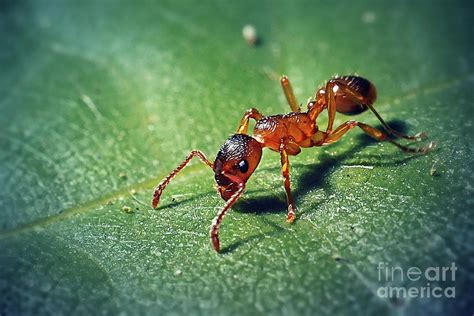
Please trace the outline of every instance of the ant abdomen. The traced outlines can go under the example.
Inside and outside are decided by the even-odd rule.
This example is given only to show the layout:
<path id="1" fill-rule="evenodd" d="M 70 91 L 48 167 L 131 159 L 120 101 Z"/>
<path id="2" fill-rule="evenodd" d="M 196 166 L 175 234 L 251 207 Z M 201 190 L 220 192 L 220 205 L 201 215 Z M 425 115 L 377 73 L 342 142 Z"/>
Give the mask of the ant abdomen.
<path id="1" fill-rule="evenodd" d="M 319 89 L 316 95 L 316 98 L 319 102 L 326 103 L 325 91 L 329 91 L 330 88 L 334 93 L 336 111 L 342 114 L 349 115 L 354 115 L 359 114 L 367 110 L 367 105 L 371 105 L 376 101 L 377 95 L 375 86 L 367 79 L 357 76 L 351 75 L 347 76 L 336 77 L 328 81 L 325 88 Z"/>

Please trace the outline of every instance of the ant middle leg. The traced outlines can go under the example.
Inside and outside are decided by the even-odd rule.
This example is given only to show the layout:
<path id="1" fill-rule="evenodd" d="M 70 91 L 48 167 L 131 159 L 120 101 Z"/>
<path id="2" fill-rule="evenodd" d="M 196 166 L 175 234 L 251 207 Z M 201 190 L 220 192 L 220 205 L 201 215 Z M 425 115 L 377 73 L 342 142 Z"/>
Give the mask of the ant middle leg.
<path id="1" fill-rule="evenodd" d="M 281 169 L 284 180 L 284 184 L 286 195 L 288 208 L 287 211 L 287 221 L 291 223 L 295 221 L 295 213 L 296 209 L 293 198 L 291 193 L 290 170 L 290 166 L 288 156 L 288 152 L 286 146 L 289 145 L 290 147 L 290 154 L 294 154 L 298 152 L 299 154 L 300 149 L 297 145 L 293 143 L 289 143 L 283 139 L 280 143 L 280 147 L 279 149 L 281 161 Z"/>
<path id="2" fill-rule="evenodd" d="M 389 138 L 387 134 L 384 132 L 367 124 L 351 120 L 344 123 L 337 128 L 332 133 L 328 134 L 324 140 L 322 141 L 321 145 L 325 145 L 333 143 L 337 141 L 345 134 L 350 130 L 356 126 L 360 128 L 367 134 L 378 141 L 382 141 L 386 140 L 393 144 L 399 148 L 403 151 L 409 153 L 425 153 L 435 148 L 435 144 L 431 141 L 427 146 L 421 147 L 409 147 L 401 144 Z"/>
<path id="3" fill-rule="evenodd" d="M 238 128 L 237 129 L 237 134 L 247 134 L 248 132 L 249 119 L 253 119 L 256 121 L 260 120 L 263 116 L 257 109 L 253 108 L 250 108 L 252 109 L 247 110 L 242 118 Z"/>

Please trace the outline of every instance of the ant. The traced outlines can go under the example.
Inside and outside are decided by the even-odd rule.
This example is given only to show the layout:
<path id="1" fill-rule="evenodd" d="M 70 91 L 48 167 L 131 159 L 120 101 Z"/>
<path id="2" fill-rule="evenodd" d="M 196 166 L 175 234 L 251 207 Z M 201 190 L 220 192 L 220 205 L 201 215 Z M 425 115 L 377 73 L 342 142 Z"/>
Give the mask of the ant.
<path id="1" fill-rule="evenodd" d="M 368 80 L 358 76 L 350 75 L 331 78 L 323 87 L 317 90 L 314 97 L 307 100 L 307 112 L 301 112 L 295 97 L 288 77 L 282 75 L 280 82 L 287 101 L 292 111 L 287 114 L 264 116 L 255 108 L 248 109 L 242 118 L 236 134 L 229 137 L 221 147 L 214 162 L 209 161 L 201 151 L 193 150 L 182 163 L 158 184 L 154 191 L 152 202 L 153 208 L 157 208 L 162 192 L 174 177 L 190 162 L 193 157 L 197 157 L 214 171 L 217 190 L 226 203 L 213 220 L 210 229 L 210 235 L 211 243 L 215 251 L 220 252 L 219 231 L 222 220 L 228 211 L 240 197 L 244 191 L 246 182 L 259 164 L 263 148 L 267 148 L 280 153 L 281 171 L 283 176 L 287 202 L 287 221 L 291 223 L 295 220 L 295 213 L 296 209 L 290 187 L 290 171 L 289 156 L 299 155 L 301 148 L 329 145 L 339 140 L 342 136 L 355 127 L 361 128 L 366 134 L 379 141 L 388 141 L 407 153 L 425 153 L 436 147 L 432 141 L 427 146 L 415 148 L 403 145 L 389 137 L 400 138 L 412 141 L 425 140 L 427 137 L 425 133 L 418 133 L 412 136 L 405 135 L 393 129 L 387 124 L 373 107 L 377 95 L 375 86 Z M 380 121 L 383 127 L 383 131 L 361 122 L 350 120 L 333 129 L 336 112 L 347 115 L 353 115 L 362 113 L 368 109 L 371 110 Z M 328 110 L 328 122 L 325 130 L 320 130 L 316 122 L 317 117 L 324 110 Z M 248 127 L 250 119 L 256 120 L 253 136 L 248 136 Z"/>

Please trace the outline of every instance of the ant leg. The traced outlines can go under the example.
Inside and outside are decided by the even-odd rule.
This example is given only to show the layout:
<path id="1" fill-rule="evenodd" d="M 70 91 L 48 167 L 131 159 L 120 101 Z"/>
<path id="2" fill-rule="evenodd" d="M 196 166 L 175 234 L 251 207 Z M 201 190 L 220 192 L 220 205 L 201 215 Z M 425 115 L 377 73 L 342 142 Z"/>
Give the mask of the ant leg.
<path id="1" fill-rule="evenodd" d="M 237 130 L 237 134 L 246 134 L 248 133 L 248 129 L 249 121 L 251 118 L 257 121 L 259 120 L 263 117 L 261 113 L 256 109 L 254 108 L 250 108 L 252 109 L 247 110 L 241 120 L 241 121 Z"/>
<path id="2" fill-rule="evenodd" d="M 367 107 L 372 111 L 382 124 L 385 130 L 390 134 L 399 138 L 403 138 L 409 140 L 425 140 L 427 137 L 426 133 L 422 132 L 416 134 L 412 136 L 401 133 L 391 128 L 383 119 L 378 113 L 375 109 L 372 104 L 368 103 L 362 103 L 363 97 L 360 93 L 348 86 L 342 82 L 337 82 L 337 86 L 355 103 Z"/>
<path id="3" fill-rule="evenodd" d="M 290 168 L 287 150 L 285 149 L 286 142 L 282 140 L 280 144 L 279 153 L 280 151 L 281 164 L 281 168 L 282 174 L 284 178 L 284 185 L 286 193 L 287 202 L 288 208 L 287 217 L 287 221 L 291 223 L 295 220 L 295 211 L 296 209 L 291 192 L 290 185 Z"/>
<path id="4" fill-rule="evenodd" d="M 333 143 L 339 140 L 346 133 L 353 128 L 357 126 L 361 128 L 364 132 L 373 138 L 379 141 L 383 141 L 385 140 L 390 142 L 399 148 L 403 151 L 409 153 L 425 153 L 431 150 L 435 147 L 435 143 L 431 142 L 426 146 L 416 148 L 405 146 L 389 138 L 387 134 L 380 130 L 361 122 L 353 121 L 347 121 L 341 125 L 332 133 L 327 136 L 324 140 L 321 145 L 325 145 Z"/>
<path id="5" fill-rule="evenodd" d="M 162 192 L 165 188 L 176 175 L 190 162 L 193 157 L 198 157 L 201 161 L 207 165 L 213 170 L 213 163 L 209 161 L 206 157 L 202 152 L 197 150 L 193 150 L 179 166 L 174 170 L 166 177 L 155 187 L 152 202 L 152 207 L 156 209 L 158 205 Z"/>
<path id="6" fill-rule="evenodd" d="M 335 83 L 336 82 L 330 81 L 326 84 L 325 91 L 325 95 L 328 113 L 328 123 L 326 131 L 328 134 L 332 132 L 334 122 L 336 113 L 336 106 L 335 93 L 334 89 L 339 86 Z"/>
<path id="7" fill-rule="evenodd" d="M 412 136 L 404 134 L 401 133 L 391 128 L 382 118 L 371 104 L 367 104 L 367 105 L 371 111 L 372 111 L 382 124 L 384 128 L 388 133 L 400 138 L 403 138 L 409 140 L 425 140 L 427 137 L 426 133 L 422 132 L 420 132 Z"/>
<path id="8" fill-rule="evenodd" d="M 325 108 L 324 104 L 321 104 L 315 101 L 309 100 L 307 105 L 308 107 L 308 114 L 311 121 L 315 121 L 318 116 Z"/>
<path id="9" fill-rule="evenodd" d="M 220 250 L 219 231 L 220 225 L 223 219 L 227 212 L 231 207 L 239 198 L 243 192 L 245 187 L 243 183 L 239 183 L 239 187 L 237 191 L 233 194 L 222 209 L 218 212 L 216 216 L 213 220 L 210 229 L 210 237 L 213 248 L 218 253 Z"/>
<path id="10" fill-rule="evenodd" d="M 293 92 L 293 90 L 290 82 L 288 77 L 284 75 L 280 78 L 280 83 L 287 101 L 293 113 L 294 112 L 300 112 L 300 107 Z"/>

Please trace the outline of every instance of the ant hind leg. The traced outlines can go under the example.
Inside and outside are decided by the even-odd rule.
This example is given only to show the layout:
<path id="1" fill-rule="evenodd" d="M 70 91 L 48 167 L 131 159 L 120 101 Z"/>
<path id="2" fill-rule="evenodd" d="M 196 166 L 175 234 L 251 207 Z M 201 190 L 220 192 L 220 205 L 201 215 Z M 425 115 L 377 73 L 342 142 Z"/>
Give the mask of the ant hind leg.
<path id="1" fill-rule="evenodd" d="M 336 105 L 331 108 L 331 100 L 334 105 L 335 103 L 333 87 L 337 85 L 340 90 L 356 104 L 365 107 L 369 108 L 374 114 L 378 118 L 386 132 L 391 135 L 399 138 L 403 138 L 412 141 L 416 141 L 425 140 L 427 137 L 426 133 L 422 132 L 418 133 L 414 135 L 407 135 L 397 131 L 390 127 L 379 114 L 375 109 L 371 102 L 366 99 L 362 94 L 348 85 L 342 80 L 329 81 L 326 90 L 326 94 L 328 98 L 328 109 L 330 117 L 334 117 Z M 332 122 L 330 119 L 330 123 Z"/>
<path id="2" fill-rule="evenodd" d="M 355 121 L 347 121 L 341 125 L 337 128 L 324 139 L 321 145 L 325 145 L 333 143 L 337 141 L 345 134 L 350 130 L 356 126 L 360 128 L 367 134 L 373 138 L 379 141 L 388 141 L 396 146 L 406 153 L 419 153 L 423 154 L 428 152 L 435 148 L 435 144 L 431 141 L 428 145 L 421 147 L 409 147 L 401 144 L 389 138 L 387 134 L 384 132 L 367 124 Z"/>
<path id="3" fill-rule="evenodd" d="M 420 132 L 412 136 L 401 133 L 391 128 L 383 119 L 378 113 L 373 106 L 374 105 L 368 104 L 367 106 L 374 114 L 379 120 L 382 124 L 385 130 L 390 134 L 399 138 L 402 138 L 413 141 L 423 140 L 427 139 L 427 137 L 426 133 L 422 132 Z"/>

